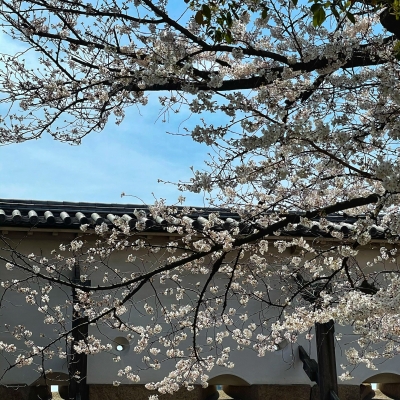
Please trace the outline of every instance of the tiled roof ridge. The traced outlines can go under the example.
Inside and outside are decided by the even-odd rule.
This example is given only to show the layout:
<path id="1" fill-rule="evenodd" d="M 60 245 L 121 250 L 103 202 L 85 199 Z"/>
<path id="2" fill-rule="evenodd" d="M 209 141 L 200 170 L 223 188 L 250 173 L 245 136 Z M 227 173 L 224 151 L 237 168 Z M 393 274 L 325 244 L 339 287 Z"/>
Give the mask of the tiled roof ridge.
<path id="1" fill-rule="evenodd" d="M 143 204 L 96 203 L 82 202 L 54 201 L 7 199 L 0 199 L 0 229 L 7 230 L 7 227 L 42 228 L 79 229 L 82 224 L 101 225 L 103 222 L 110 226 L 114 225 L 115 217 L 121 217 L 126 220 L 132 230 L 136 229 L 139 222 L 148 232 L 167 232 L 166 227 L 168 223 L 160 217 L 152 217 L 149 212 L 149 207 Z M 197 210 L 183 216 L 184 219 L 196 229 L 201 231 L 207 222 L 206 218 L 211 212 L 218 213 L 223 223 L 212 228 L 218 230 L 228 230 L 239 226 L 241 233 L 249 233 L 256 229 L 256 225 L 250 221 L 242 221 L 238 214 L 222 208 L 212 208 L 190 207 L 190 210 Z M 357 221 L 357 217 L 348 216 L 343 214 L 333 214 L 326 217 L 328 221 L 328 230 L 320 225 L 317 218 L 310 229 L 296 223 L 285 233 L 296 236 L 316 236 L 333 237 L 333 231 L 342 232 L 346 237 L 351 233 L 353 224 Z M 378 238 L 384 237 L 386 232 L 381 228 L 376 226 L 370 229 L 371 236 Z M 179 211 L 184 210 L 183 206 L 175 206 Z"/>
<path id="2" fill-rule="evenodd" d="M 93 209 L 100 210 L 98 209 L 114 210 L 114 209 L 123 211 L 130 210 L 141 209 L 148 210 L 150 205 L 143 204 L 121 203 L 76 202 L 64 201 L 31 200 L 11 199 L 0 199 L 0 209 L 5 208 L 9 209 L 17 205 L 25 210 L 29 208 L 42 210 L 55 210 L 68 208 L 71 209 L 79 208 L 79 212 L 85 209 L 92 210 Z M 217 207 L 213 208 L 194 206 L 189 206 L 190 209 L 195 209 L 199 212 L 222 212 L 232 214 L 229 210 Z M 179 210 L 183 210 L 184 206 L 172 206 Z"/>
<path id="3" fill-rule="evenodd" d="M 79 228 L 81 224 L 99 225 L 104 222 L 110 225 L 114 224 L 115 217 L 123 217 L 129 224 L 131 228 L 135 227 L 137 222 L 142 222 L 146 225 L 146 230 L 158 231 L 165 230 L 166 221 L 161 218 L 152 218 L 149 211 L 149 206 L 142 204 L 99 203 L 56 201 L 31 200 L 9 199 L 0 199 L 0 227 L 7 226 L 54 228 L 72 229 Z M 234 219 L 239 221 L 239 216 L 226 209 L 216 208 L 189 207 L 190 212 L 183 217 L 192 220 L 195 225 L 199 225 L 204 224 L 204 216 L 208 215 L 212 212 L 217 212 L 223 215 L 224 220 Z M 173 206 L 179 211 L 189 208 L 188 207 L 178 206 Z"/>

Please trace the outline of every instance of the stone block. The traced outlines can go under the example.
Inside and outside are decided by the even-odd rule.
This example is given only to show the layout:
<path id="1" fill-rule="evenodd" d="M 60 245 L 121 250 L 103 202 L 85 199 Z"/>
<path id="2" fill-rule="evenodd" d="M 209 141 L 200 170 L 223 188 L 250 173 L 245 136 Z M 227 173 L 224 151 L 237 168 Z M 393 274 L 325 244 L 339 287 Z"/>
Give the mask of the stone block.
<path id="1" fill-rule="evenodd" d="M 58 391 L 60 397 L 64 400 L 68 400 L 68 395 L 69 387 L 66 385 L 61 385 L 63 386 L 59 386 Z"/>
<path id="2" fill-rule="evenodd" d="M 375 396 L 375 392 L 372 388 L 371 384 L 367 383 L 365 383 L 360 385 L 360 400 L 370 400 Z"/>
<path id="3" fill-rule="evenodd" d="M 222 390 L 229 396 L 235 399 L 236 400 L 255 399 L 254 394 L 254 385 L 248 386 L 227 385 L 223 385 Z"/>

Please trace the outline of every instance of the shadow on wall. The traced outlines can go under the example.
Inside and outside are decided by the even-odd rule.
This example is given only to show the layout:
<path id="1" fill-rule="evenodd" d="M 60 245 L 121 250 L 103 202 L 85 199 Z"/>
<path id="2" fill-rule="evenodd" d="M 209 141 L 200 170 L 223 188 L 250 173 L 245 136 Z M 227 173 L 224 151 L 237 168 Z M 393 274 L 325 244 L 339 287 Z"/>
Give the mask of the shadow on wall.
<path id="1" fill-rule="evenodd" d="M 365 380 L 361 386 L 361 400 L 370 400 L 374 398 L 380 398 L 375 396 L 380 392 L 384 395 L 391 399 L 400 400 L 400 375 L 393 373 L 381 373 L 374 375 Z"/>

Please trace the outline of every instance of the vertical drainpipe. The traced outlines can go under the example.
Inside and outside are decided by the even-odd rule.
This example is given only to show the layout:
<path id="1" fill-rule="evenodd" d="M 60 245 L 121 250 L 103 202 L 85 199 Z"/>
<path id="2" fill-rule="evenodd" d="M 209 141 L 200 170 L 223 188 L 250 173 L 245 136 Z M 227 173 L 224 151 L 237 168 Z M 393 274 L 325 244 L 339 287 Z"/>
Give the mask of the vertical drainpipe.
<path id="1" fill-rule="evenodd" d="M 69 389 L 68 396 L 70 400 L 89 400 L 89 392 L 87 382 L 87 354 L 83 353 L 77 353 L 74 349 L 74 344 L 81 340 L 86 341 L 88 336 L 88 316 L 82 316 L 80 311 L 75 311 L 75 305 L 79 303 L 77 293 L 75 288 L 73 288 L 72 331 L 72 335 L 73 339 L 72 343 L 70 360 L 68 365 L 70 378 L 69 383 Z M 74 274 L 73 283 L 85 286 L 90 286 L 90 281 L 81 282 L 80 277 L 80 270 L 79 265 L 76 264 L 74 268 Z M 78 379 L 73 377 L 79 375 Z"/>
<path id="2" fill-rule="evenodd" d="M 334 337 L 334 321 L 332 320 L 326 323 L 315 323 L 318 366 L 318 384 L 320 392 L 320 400 L 328 400 L 332 399 L 333 393 L 338 395 L 338 389 L 335 350 Z"/>

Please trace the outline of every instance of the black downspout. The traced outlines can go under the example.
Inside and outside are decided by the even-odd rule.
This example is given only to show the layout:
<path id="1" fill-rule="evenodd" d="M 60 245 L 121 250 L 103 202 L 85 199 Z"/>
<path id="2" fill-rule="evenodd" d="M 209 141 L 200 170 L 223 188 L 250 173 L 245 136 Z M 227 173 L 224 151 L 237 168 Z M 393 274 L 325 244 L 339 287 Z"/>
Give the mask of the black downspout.
<path id="1" fill-rule="evenodd" d="M 330 320 L 329 322 L 320 324 L 321 323 L 315 323 L 318 366 L 318 384 L 320 392 L 320 400 L 331 400 L 331 393 L 338 395 L 338 389 L 335 350 L 334 337 L 334 321 Z"/>

